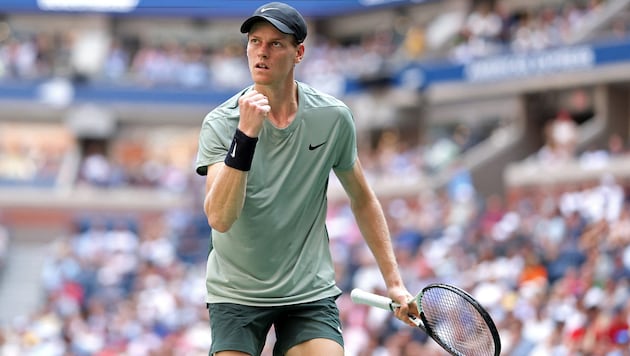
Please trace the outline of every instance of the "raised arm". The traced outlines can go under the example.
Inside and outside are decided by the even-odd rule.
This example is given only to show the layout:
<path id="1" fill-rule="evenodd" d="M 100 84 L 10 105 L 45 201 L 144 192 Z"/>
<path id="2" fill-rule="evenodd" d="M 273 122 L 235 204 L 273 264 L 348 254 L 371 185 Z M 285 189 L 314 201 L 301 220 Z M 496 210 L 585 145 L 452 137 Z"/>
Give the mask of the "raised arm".
<path id="1" fill-rule="evenodd" d="M 251 166 L 256 144 L 257 138 L 262 128 L 263 122 L 270 109 L 268 98 L 255 90 L 251 90 L 239 98 L 240 120 L 230 148 L 226 156 L 225 162 L 216 163 L 208 167 L 207 171 L 205 200 L 204 201 L 204 210 L 210 226 L 217 231 L 224 232 L 228 230 L 240 215 L 244 204 L 247 179 L 248 172 Z"/>

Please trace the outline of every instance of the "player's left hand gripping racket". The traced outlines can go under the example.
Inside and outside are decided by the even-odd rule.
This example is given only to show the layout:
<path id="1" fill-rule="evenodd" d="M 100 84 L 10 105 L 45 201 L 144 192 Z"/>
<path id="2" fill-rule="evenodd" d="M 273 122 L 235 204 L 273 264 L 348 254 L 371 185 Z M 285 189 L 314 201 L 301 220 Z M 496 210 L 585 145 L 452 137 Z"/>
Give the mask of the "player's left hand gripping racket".
<path id="1" fill-rule="evenodd" d="M 416 325 L 453 356 L 499 356 L 501 349 L 500 338 L 496 327 L 488 312 L 467 292 L 457 287 L 446 284 L 429 284 L 415 298 L 420 314 L 420 319 L 413 319 Z M 400 306 L 389 298 L 357 289 L 351 291 L 351 297 L 354 303 L 368 305 L 387 310 L 393 311 Z"/>

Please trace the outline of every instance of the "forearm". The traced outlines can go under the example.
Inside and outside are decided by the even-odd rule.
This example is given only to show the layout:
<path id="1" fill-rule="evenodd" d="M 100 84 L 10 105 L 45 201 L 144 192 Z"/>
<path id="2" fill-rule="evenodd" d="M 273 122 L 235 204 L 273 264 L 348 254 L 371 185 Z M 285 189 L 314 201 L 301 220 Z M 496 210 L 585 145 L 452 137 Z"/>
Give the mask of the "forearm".
<path id="1" fill-rule="evenodd" d="M 356 219 L 359 228 L 378 265 L 388 289 L 402 287 L 403 283 L 398 267 L 391 240 L 386 220 L 379 202 L 374 196 L 365 203 L 352 203 L 352 209 Z"/>
<path id="2" fill-rule="evenodd" d="M 216 230 L 222 232 L 229 230 L 232 225 L 239 217 L 244 204 L 248 172 L 251 168 L 258 137 L 249 136 L 237 128 L 223 163 L 219 163 L 209 167 L 206 185 L 206 196 L 204 202 L 204 209 L 211 227 Z"/>
<path id="3" fill-rule="evenodd" d="M 231 168 L 221 163 L 214 169 L 214 178 L 208 187 L 204 202 L 204 210 L 208 219 L 208 222 L 212 228 L 218 231 L 223 232 L 227 231 L 238 218 L 242 210 L 244 203 L 247 178 L 247 172 Z"/>

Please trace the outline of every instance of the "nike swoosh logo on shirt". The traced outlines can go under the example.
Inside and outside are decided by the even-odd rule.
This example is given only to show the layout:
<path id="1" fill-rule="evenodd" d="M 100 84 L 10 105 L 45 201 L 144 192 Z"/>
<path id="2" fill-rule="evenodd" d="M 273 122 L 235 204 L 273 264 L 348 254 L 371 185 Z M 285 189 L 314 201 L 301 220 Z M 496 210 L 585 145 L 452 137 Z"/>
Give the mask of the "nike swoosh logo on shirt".
<path id="1" fill-rule="evenodd" d="M 314 146 L 310 144 L 309 145 L 309 150 L 311 150 L 311 151 L 316 149 L 322 146 L 327 142 L 325 141 L 322 143 Z"/>

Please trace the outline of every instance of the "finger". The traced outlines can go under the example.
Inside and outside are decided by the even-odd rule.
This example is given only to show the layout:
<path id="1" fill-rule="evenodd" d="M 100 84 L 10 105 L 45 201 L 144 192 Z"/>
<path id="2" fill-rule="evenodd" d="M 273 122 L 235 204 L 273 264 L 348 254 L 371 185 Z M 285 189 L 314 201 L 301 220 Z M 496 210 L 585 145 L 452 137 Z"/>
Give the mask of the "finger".
<path id="1" fill-rule="evenodd" d="M 409 314 L 416 316 L 419 316 L 419 308 L 415 298 L 411 298 L 408 303 L 409 310 Z"/>
<path id="2" fill-rule="evenodd" d="M 270 108 L 270 106 L 267 98 L 263 98 L 263 99 L 258 100 L 254 102 L 254 105 L 258 107 L 259 108 Z"/>
<path id="3" fill-rule="evenodd" d="M 256 106 L 264 103 L 268 103 L 268 98 L 264 95 L 260 93 L 253 91 L 248 93 L 244 95 L 238 100 L 242 101 L 242 103 Z"/>
<path id="4" fill-rule="evenodd" d="M 418 307 L 416 303 L 415 298 L 410 295 L 402 299 L 399 303 L 400 307 L 397 308 L 396 313 L 396 317 L 405 323 L 411 326 L 417 326 L 411 318 L 419 317 Z"/>
<path id="5" fill-rule="evenodd" d="M 400 306 L 395 310 L 395 316 L 400 320 L 407 324 L 410 324 L 410 319 L 408 314 L 409 312 L 409 308 L 407 304 L 405 303 L 399 303 Z"/>
<path id="6" fill-rule="evenodd" d="M 259 93 L 249 98 L 251 101 L 256 102 L 264 100 L 264 101 L 268 100 L 267 96 L 264 95 Z"/>
<path id="7" fill-rule="evenodd" d="M 248 100 L 243 103 L 243 108 L 245 108 L 253 113 L 257 115 L 267 116 L 271 109 L 267 99 L 263 98 L 257 101 L 252 100 Z"/>
<path id="8" fill-rule="evenodd" d="M 256 96 L 262 95 L 256 92 L 252 91 L 252 92 L 245 93 L 244 95 L 239 98 L 239 104 L 243 105 L 250 104 L 254 101 L 256 100 Z"/>
<path id="9" fill-rule="evenodd" d="M 262 94 L 258 94 L 250 99 L 253 106 L 254 106 L 258 109 L 264 111 L 262 112 L 267 113 L 270 111 L 270 107 L 268 98 Z"/>
<path id="10" fill-rule="evenodd" d="M 248 98 L 255 98 L 264 96 L 265 95 L 255 90 L 251 90 L 243 95 L 243 97 Z"/>

